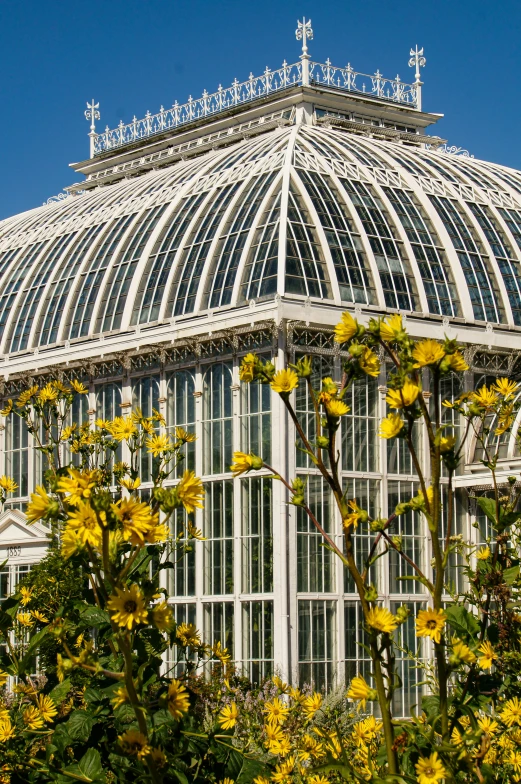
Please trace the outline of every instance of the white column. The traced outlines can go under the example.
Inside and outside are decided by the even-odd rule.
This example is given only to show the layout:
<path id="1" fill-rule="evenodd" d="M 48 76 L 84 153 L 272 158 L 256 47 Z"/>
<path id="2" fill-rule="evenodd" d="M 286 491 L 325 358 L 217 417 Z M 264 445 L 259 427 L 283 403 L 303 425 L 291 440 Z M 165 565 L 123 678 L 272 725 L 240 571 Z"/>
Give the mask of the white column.
<path id="1" fill-rule="evenodd" d="M 274 629 L 274 664 L 284 678 L 291 678 L 290 666 L 291 662 L 290 651 L 290 627 L 288 584 L 288 517 L 287 492 L 281 482 L 274 480 L 272 485 L 273 513 L 273 607 Z M 279 395 L 272 392 L 272 439 L 271 446 L 273 467 L 283 475 L 287 475 L 288 461 L 288 443 L 289 437 L 287 417 L 284 404 Z M 283 342 L 281 337 L 276 357 L 276 365 L 279 369 L 285 366 L 285 356 Z"/>

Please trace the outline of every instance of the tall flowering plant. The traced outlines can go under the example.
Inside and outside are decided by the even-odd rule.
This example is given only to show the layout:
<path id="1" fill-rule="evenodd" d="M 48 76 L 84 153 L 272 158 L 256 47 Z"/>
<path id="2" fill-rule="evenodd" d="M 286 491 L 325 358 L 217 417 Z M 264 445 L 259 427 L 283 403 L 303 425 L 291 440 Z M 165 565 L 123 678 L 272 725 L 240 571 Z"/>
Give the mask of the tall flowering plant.
<path id="1" fill-rule="evenodd" d="M 0 781 L 5 784 L 10 781 L 152 781 L 175 780 L 183 783 L 204 771 L 201 760 L 211 741 L 201 734 L 189 709 L 193 696 L 185 678 L 204 661 L 226 664 L 230 656 L 219 644 L 207 647 L 193 624 L 176 624 L 160 574 L 173 566 L 193 540 L 203 538 L 189 517 L 204 502 L 202 481 L 187 469 L 176 484 L 164 485 L 182 459 L 183 446 L 195 436 L 178 427 L 173 438 L 161 431 L 164 423 L 158 412 L 147 418 L 138 410 L 110 421 L 97 420 L 94 426 L 70 421 L 74 397 L 88 392 L 80 382 L 51 381 L 43 387 L 31 386 L 2 410 L 2 416 L 21 416 L 46 464 L 46 483 L 37 487 L 25 512 L 29 525 L 39 521 L 52 529 L 55 541 L 51 556 L 52 575 L 37 567 L 0 608 Z M 54 670 L 37 676 L 37 658 L 51 640 L 57 651 Z M 184 511 L 184 528 L 176 538 L 170 535 L 169 519 L 176 510 Z M 1 501 L 17 487 L 8 476 L 0 478 Z M 143 453 L 153 456 L 151 476 L 140 475 Z M 228 757 L 222 752 L 216 765 L 225 771 Z M 117 459 L 125 443 L 126 462 Z M 166 653 L 171 666 L 163 664 Z"/>
<path id="2" fill-rule="evenodd" d="M 399 315 L 370 320 L 367 329 L 346 311 L 335 329 L 335 339 L 345 352 L 341 379 L 322 378 L 318 388 L 313 383 L 312 358 L 304 357 L 281 370 L 250 353 L 243 360 L 240 373 L 242 382 L 268 384 L 281 398 L 298 436 L 297 447 L 303 450 L 332 493 L 344 531 L 341 543 L 324 530 L 306 499 L 306 484 L 300 477 L 286 477 L 255 454 L 235 453 L 232 469 L 236 476 L 265 468 L 286 487 L 292 504 L 303 509 L 323 539 L 324 546 L 334 552 L 349 572 L 358 593 L 371 661 L 371 679 L 357 675 L 348 686 L 347 697 L 362 710 L 367 702 L 378 703 L 378 719 L 360 742 L 365 752 L 356 755 L 349 751 L 349 738 L 339 738 L 338 748 L 325 751 L 315 770 L 340 773 L 350 781 L 406 782 L 500 781 L 521 780 L 521 706 L 518 681 L 521 645 L 521 619 L 514 610 L 520 599 L 519 561 L 520 483 L 511 476 L 502 487 L 497 477 L 501 444 L 512 430 L 519 408 L 517 383 L 505 378 L 445 400 L 445 380 L 463 375 L 469 368 L 455 340 L 411 339 Z M 349 390 L 356 381 L 379 375 L 382 360 L 389 366 L 386 400 L 389 411 L 378 427 L 380 439 L 405 441 L 420 486 L 417 495 L 398 505 L 387 518 L 374 518 L 345 492 L 339 469 L 338 429 L 348 410 Z M 406 562 L 411 578 L 422 585 L 429 606 L 416 613 L 415 634 L 432 646 L 434 666 L 421 662 L 412 651 L 400 648 L 412 666 L 423 667 L 425 696 L 408 719 L 392 716 L 393 698 L 402 687 L 395 665 L 398 627 L 406 622 L 410 610 L 404 605 L 394 614 L 381 603 L 372 565 L 393 551 Z M 491 493 L 476 500 L 489 523 L 489 541 L 478 551 L 455 530 L 454 476 L 469 443 L 478 443 L 492 479 Z M 409 511 L 419 512 L 425 519 L 433 557 L 430 565 L 417 563 L 407 554 L 394 530 L 399 517 Z M 304 384 L 316 419 L 314 440 L 308 437 L 292 402 L 292 392 Z M 457 554 L 465 565 L 467 580 L 463 594 L 455 595 L 449 583 L 450 560 Z M 428 446 L 428 466 L 421 459 L 414 433 L 420 426 L 425 430 Z M 367 559 L 356 554 L 356 534 L 361 531 L 372 538 Z M 299 768 L 299 753 L 296 749 L 291 775 Z M 444 413 L 451 408 L 455 414 L 450 423 Z M 451 423 L 460 417 L 462 428 Z"/>

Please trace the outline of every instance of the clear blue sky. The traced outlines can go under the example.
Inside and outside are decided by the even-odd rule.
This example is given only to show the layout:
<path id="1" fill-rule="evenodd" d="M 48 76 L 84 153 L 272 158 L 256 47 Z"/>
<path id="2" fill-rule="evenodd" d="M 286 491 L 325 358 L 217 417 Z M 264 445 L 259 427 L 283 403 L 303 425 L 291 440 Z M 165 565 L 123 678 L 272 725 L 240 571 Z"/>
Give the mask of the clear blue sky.
<path id="1" fill-rule="evenodd" d="M 125 121 L 174 103 L 230 83 L 236 75 L 239 81 L 284 61 L 295 62 L 300 52 L 294 37 L 297 17 L 312 17 L 315 38 L 309 48 L 313 58 L 323 61 L 329 56 L 335 65 L 351 64 L 357 70 L 371 74 L 378 68 L 386 76 L 412 80 L 412 70 L 407 67 L 409 48 L 417 43 L 425 48 L 427 65 L 423 72 L 425 110 L 446 114 L 436 129 L 453 144 L 467 147 L 475 156 L 520 168 L 521 82 L 519 44 L 521 29 L 521 5 L 519 0 L 439 0 L 435 3 L 407 0 L 361 2 L 330 0 L 265 0 L 257 3 L 232 0 L 211 3 L 204 0 L 0 0 L 0 62 L 2 185 L 0 196 L 0 218 L 37 206 L 77 178 L 67 164 L 88 157 L 88 125 L 83 115 L 86 101 L 92 97 L 101 103 L 101 126 L 115 127 L 121 118 Z"/>

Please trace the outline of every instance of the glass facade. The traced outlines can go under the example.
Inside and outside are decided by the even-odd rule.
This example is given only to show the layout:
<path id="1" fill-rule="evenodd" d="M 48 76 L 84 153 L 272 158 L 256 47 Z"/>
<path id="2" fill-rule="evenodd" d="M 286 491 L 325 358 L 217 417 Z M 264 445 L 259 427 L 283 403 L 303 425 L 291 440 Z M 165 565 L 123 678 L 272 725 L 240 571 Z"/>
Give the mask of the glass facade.
<path id="1" fill-rule="evenodd" d="M 233 478 L 230 469 L 234 450 L 259 454 L 266 463 L 306 482 L 310 509 L 334 541 L 342 543 L 342 526 L 328 488 L 304 450 L 299 435 L 268 386 L 238 384 L 241 357 L 252 349 L 281 366 L 311 351 L 314 358 L 313 386 L 324 376 L 342 381 L 341 356 L 324 324 L 332 325 L 345 304 L 363 319 L 392 310 L 416 311 L 410 323 L 441 329 L 442 318 L 487 321 L 506 326 L 515 339 L 521 320 L 521 212 L 509 194 L 520 177 L 476 161 L 446 161 L 443 155 L 318 127 L 294 130 L 282 128 L 190 161 L 80 197 L 75 215 L 69 203 L 48 207 L 29 221 L 34 230 L 26 243 L 6 224 L 0 256 L 0 326 L 2 353 L 64 349 L 74 352 L 90 394 L 79 398 L 71 415 L 77 423 L 115 418 L 138 406 L 147 417 L 159 410 L 165 421 L 157 429 L 175 436 L 176 427 L 195 433 L 197 440 L 184 445 L 183 461 L 167 480 L 174 485 L 187 468 L 203 478 L 206 506 L 193 517 L 205 540 L 187 540 L 185 513 L 174 514 L 168 524 L 186 555 L 171 554 L 175 567 L 165 571 L 165 582 L 178 622 L 195 623 L 208 643 L 220 642 L 254 682 L 283 667 L 294 683 L 312 683 L 320 689 L 370 670 L 356 590 L 341 564 L 326 547 L 303 511 L 289 504 L 284 488 L 267 467 L 257 475 Z M 378 425 L 385 412 L 386 373 L 383 368 L 378 378 L 358 380 L 345 398 L 350 410 L 338 429 L 339 468 L 347 495 L 375 517 L 391 515 L 397 503 L 417 493 L 414 465 L 403 440 L 379 440 Z M 9 417 L 1 434 L 0 474 L 12 475 L 19 488 L 8 497 L 7 508 L 22 508 L 43 473 L 21 420 Z M 403 643 L 412 644 L 413 616 L 427 599 L 404 560 L 394 554 L 371 565 L 371 575 L 385 607 L 411 606 L 411 622 L 402 628 Z M 393 529 L 405 553 L 425 565 L 431 558 L 423 519 L 411 513 L 398 517 Z M 292 397 L 302 431 L 314 442 L 317 418 L 304 383 Z M 465 496 L 455 497 L 452 534 L 480 538 L 488 532 L 472 530 Z M 417 674 L 398 661 L 399 673 L 407 687 L 400 713 L 418 702 Z M 288 342 L 289 326 L 277 320 L 278 294 L 291 306 L 292 329 L 300 330 L 300 342 Z M 355 556 L 360 565 L 367 556 L 372 538 L 362 525 L 353 533 Z M 413 440 L 420 464 L 428 471 L 428 452 L 421 421 L 414 426 Z M 120 346 L 88 348 L 88 338 L 107 332 L 106 344 L 119 339 L 129 362 L 121 369 Z M 483 198 L 475 202 L 455 190 L 479 179 L 483 168 Z M 462 586 L 461 563 L 455 554 L 451 561 L 450 584 Z M 437 195 L 421 191 L 420 176 L 444 185 Z M 459 423 L 452 410 L 442 409 L 443 422 L 458 432 Z M 266 334 L 255 344 L 257 314 L 262 308 Z M 486 192 L 495 185 L 505 204 L 485 203 Z M 0 601 L 15 576 L 0 572 Z M 154 462 L 147 454 L 139 466 L 144 479 L 149 476 Z M 149 366 L 141 355 L 159 340 L 161 344 Z M 514 457 L 512 443 L 501 443 L 501 458 Z M 451 378 L 442 394 L 457 393 Z M 129 459 L 123 444 L 114 459 Z M 469 459 L 480 460 L 479 447 Z M 168 666 L 182 667 L 169 656 Z M 40 362 L 30 355 L 32 369 Z"/>

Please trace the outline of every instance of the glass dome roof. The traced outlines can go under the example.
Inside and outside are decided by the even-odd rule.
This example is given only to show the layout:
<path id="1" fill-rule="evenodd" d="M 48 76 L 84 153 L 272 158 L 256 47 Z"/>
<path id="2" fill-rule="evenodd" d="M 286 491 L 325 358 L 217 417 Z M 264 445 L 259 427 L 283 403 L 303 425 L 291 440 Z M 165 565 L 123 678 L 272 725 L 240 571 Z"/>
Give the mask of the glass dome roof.
<path id="1" fill-rule="evenodd" d="M 397 142 L 355 135 L 327 123 L 275 128 L 263 134 L 156 171 L 70 197 L 0 222 L 0 354 L 25 351 L 203 313 L 281 297 L 330 303 L 339 306 L 355 305 L 521 326 L 521 173 L 506 167 Z"/>

